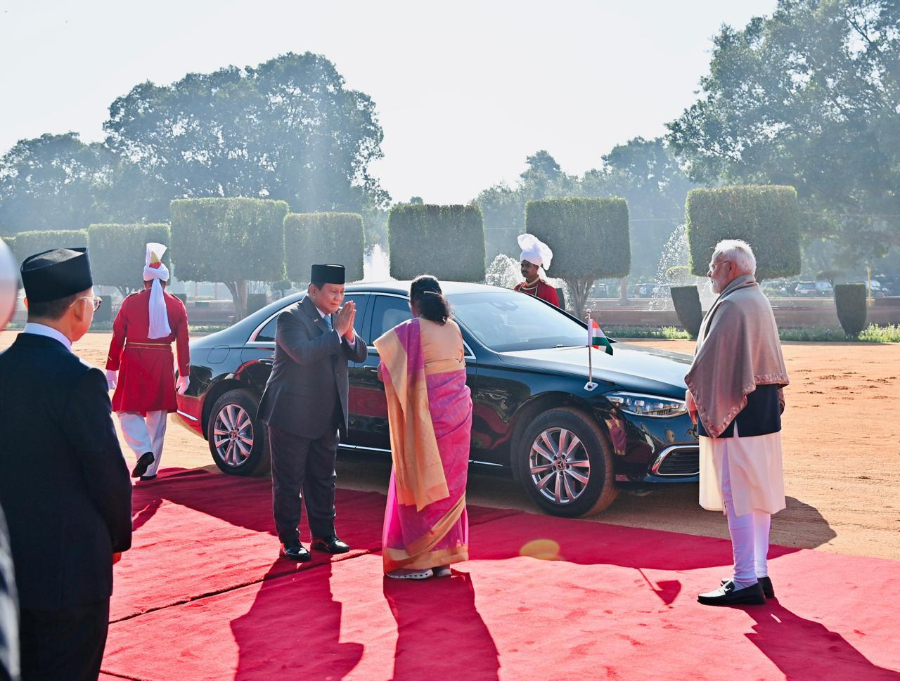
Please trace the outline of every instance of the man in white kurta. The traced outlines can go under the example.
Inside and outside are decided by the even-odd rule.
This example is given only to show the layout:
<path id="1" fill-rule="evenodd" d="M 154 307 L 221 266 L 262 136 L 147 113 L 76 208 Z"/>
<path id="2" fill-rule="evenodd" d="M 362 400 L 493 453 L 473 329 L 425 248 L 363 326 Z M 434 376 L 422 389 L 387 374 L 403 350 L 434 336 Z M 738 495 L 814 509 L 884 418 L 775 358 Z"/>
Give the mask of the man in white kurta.
<path id="1" fill-rule="evenodd" d="M 733 545 L 734 573 L 715 590 L 698 596 L 699 603 L 711 605 L 761 604 L 775 595 L 767 566 L 771 514 L 785 508 L 781 438 L 781 414 L 784 408 L 783 387 L 789 383 L 772 308 L 754 278 L 756 263 L 751 247 L 741 240 L 720 241 L 714 252 L 708 273 L 715 293 L 721 294 L 706 315 L 700 329 L 694 360 L 685 380 L 689 389 L 686 396 L 688 409 L 700 435 L 700 503 L 705 509 L 725 512 Z"/>

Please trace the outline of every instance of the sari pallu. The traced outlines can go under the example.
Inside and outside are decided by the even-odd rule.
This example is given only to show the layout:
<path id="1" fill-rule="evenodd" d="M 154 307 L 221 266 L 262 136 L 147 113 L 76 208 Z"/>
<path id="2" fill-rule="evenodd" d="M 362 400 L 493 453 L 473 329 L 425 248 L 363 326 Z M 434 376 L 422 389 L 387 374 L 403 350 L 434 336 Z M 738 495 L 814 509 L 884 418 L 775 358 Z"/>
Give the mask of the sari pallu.
<path id="1" fill-rule="evenodd" d="M 472 404 L 464 370 L 457 362 L 434 362 L 426 372 L 421 336 L 438 325 L 413 319 L 394 328 L 375 341 L 381 360 L 379 374 L 385 385 L 391 436 L 393 466 L 387 500 L 383 533 L 383 559 L 385 573 L 401 569 L 424 569 L 468 560 L 468 527 L 465 498 L 472 420 Z"/>

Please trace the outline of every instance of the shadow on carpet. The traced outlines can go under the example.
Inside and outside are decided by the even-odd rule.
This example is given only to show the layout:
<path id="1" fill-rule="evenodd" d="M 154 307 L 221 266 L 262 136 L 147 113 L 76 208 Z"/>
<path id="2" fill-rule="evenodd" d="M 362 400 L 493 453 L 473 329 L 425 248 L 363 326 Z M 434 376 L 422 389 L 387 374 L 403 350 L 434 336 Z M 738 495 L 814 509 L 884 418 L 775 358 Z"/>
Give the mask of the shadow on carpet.
<path id="1" fill-rule="evenodd" d="M 135 490 L 136 518 L 144 508 L 146 519 L 136 534 L 136 548 L 117 568 L 113 611 L 131 613 L 111 626 L 103 672 L 132 679 L 387 679 L 654 678 L 681 679 L 792 678 L 900 679 L 900 652 L 893 640 L 900 595 L 900 563 L 774 547 L 770 567 L 778 598 L 761 607 L 707 608 L 696 603 L 696 594 L 714 587 L 731 565 L 730 543 L 725 540 L 472 507 L 471 559 L 446 579 L 402 583 L 382 577 L 379 543 L 384 497 L 376 493 L 340 492 L 338 529 L 359 551 L 334 562 L 322 559 L 304 566 L 273 559 L 278 544 L 271 532 L 268 482 L 207 475 L 173 477 Z M 870 575 L 878 575 L 878 599 L 873 599 Z M 156 569 L 152 579 L 135 580 Z"/>

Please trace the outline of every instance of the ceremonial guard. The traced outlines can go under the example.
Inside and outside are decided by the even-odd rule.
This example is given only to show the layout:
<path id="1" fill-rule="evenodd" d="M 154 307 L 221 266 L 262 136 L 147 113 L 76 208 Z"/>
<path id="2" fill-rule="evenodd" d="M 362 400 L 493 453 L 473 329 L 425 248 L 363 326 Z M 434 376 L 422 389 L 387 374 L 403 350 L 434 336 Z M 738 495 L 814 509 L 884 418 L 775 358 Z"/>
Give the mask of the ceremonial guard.
<path id="1" fill-rule="evenodd" d="M 774 315 L 770 304 L 755 279 L 756 259 L 749 245 L 737 239 L 717 243 L 708 271 L 713 291 L 720 295 L 705 316 L 699 331 L 693 363 L 685 378 L 688 389 L 685 403 L 700 436 L 700 503 L 705 509 L 725 512 L 733 547 L 734 575 L 723 580 L 719 589 L 698 596 L 699 603 L 710 605 L 762 604 L 775 595 L 767 564 L 771 515 L 785 508 L 782 460 L 781 415 L 785 405 L 783 387 L 789 384 Z"/>
<path id="2" fill-rule="evenodd" d="M 559 307 L 558 295 L 556 289 L 544 280 L 541 274 L 542 268 L 545 272 L 550 266 L 553 254 L 549 247 L 531 234 L 520 234 L 518 238 L 518 244 L 522 250 L 520 258 L 521 273 L 525 281 L 515 286 L 513 289 L 539 298 Z"/>
<path id="3" fill-rule="evenodd" d="M 131 544 L 131 485 L 112 419 L 106 379 L 100 369 L 88 365 L 71 352 L 71 345 L 88 331 L 100 299 L 93 295 L 89 261 L 86 249 L 58 249 L 27 257 L 21 268 L 28 310 L 27 324 L 9 349 L 0 355 L 0 502 L 6 515 L 20 607 L 20 655 L 22 679 L 54 681 L 98 679 L 107 635 L 114 562 Z"/>
<path id="4" fill-rule="evenodd" d="M 298 527 L 301 519 L 301 494 L 305 501 L 312 538 L 311 548 L 335 554 L 349 552 L 349 546 L 338 538 L 335 529 L 335 464 L 339 435 L 345 437 L 348 429 L 348 361 L 361 362 L 368 356 L 366 343 L 354 335 L 355 304 L 351 301 L 343 305 L 345 272 L 342 265 L 312 265 L 308 296 L 279 314 L 276 327 L 274 364 L 259 406 L 259 417 L 268 427 L 268 439 L 272 468 L 274 518 L 283 557 L 298 561 L 309 561 L 312 555 L 301 545 Z"/>
<path id="5" fill-rule="evenodd" d="M 166 429 L 168 413 L 176 411 L 176 390 L 182 395 L 189 385 L 189 334 L 187 313 L 182 300 L 164 291 L 170 274 L 161 260 L 166 248 L 163 244 L 151 243 L 146 246 L 145 266 L 143 272 L 144 290 L 126 297 L 116 317 L 106 365 L 109 388 L 115 390 L 112 402 L 113 409 L 118 415 L 124 438 L 138 460 L 131 476 L 147 481 L 155 478 L 160 464 Z M 179 377 L 176 382 L 174 373 L 173 341 L 177 347 Z"/>

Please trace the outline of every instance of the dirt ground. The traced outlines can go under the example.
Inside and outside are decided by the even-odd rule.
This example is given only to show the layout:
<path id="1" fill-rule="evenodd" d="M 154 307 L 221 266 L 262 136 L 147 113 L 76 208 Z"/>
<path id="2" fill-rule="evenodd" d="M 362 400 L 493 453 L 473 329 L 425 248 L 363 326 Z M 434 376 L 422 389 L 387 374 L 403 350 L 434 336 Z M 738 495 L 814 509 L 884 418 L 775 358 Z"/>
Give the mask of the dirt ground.
<path id="1" fill-rule="evenodd" d="M 900 402 L 900 344 L 828 344 L 785 343 L 784 352 L 792 384 L 786 391 L 788 406 L 784 416 L 785 480 L 788 507 L 772 519 L 772 543 L 833 552 L 900 560 L 900 417 L 892 411 Z M 593 521 L 727 538 L 726 522 L 721 514 L 705 511 L 698 506 L 696 485 L 670 485 L 651 492 L 622 493 L 613 505 Z M 502 477 L 475 472 L 470 476 L 468 501 L 473 504 L 536 510 L 516 482 Z M 216 472 L 205 441 L 170 422 L 163 461 L 163 467 L 204 468 Z M 339 461 L 338 482 L 341 487 L 385 491 L 390 468 L 386 461 Z M 89 362 L 103 366 L 111 334 L 91 333 L 74 346 L 75 351 Z M 676 351 L 693 352 L 693 342 L 656 340 L 636 342 Z M 0 331 L 0 350 L 12 343 L 16 332 Z"/>

